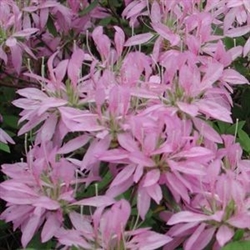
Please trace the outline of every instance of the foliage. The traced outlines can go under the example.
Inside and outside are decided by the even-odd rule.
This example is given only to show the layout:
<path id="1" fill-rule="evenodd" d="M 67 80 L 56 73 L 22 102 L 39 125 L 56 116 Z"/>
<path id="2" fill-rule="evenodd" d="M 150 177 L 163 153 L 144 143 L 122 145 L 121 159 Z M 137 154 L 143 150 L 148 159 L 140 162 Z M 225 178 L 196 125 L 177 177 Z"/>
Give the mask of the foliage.
<path id="1" fill-rule="evenodd" d="M 250 245 L 250 241 L 242 241 L 237 242 L 232 242 L 228 244 L 224 247 L 223 246 L 223 250 L 245 250 L 249 249 Z"/>
<path id="2" fill-rule="evenodd" d="M 137 0 L 77 1 L 73 0 L 25 1 L 1 0 L 0 5 L 0 123 L 1 178 L 0 191 L 1 204 L 0 229 L 6 243 L 6 248 L 41 249 L 99 249 L 120 250 L 223 249 L 228 250 L 249 248 L 250 226 L 250 160 L 250 125 L 248 103 L 249 98 L 250 8 L 248 1 L 222 0 L 192 0 L 151 1 Z M 11 231 L 7 223 L 11 223 L 16 234 L 15 245 L 8 245 Z"/>

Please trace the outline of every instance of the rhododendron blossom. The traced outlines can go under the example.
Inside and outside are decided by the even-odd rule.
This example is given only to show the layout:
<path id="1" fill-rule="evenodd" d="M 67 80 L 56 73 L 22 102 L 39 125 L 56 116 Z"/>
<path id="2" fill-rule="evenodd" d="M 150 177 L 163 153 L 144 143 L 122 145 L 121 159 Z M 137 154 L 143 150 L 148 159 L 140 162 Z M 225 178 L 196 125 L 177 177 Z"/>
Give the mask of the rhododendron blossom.
<path id="1" fill-rule="evenodd" d="M 185 250 L 220 249 L 232 241 L 250 239 L 250 162 L 243 139 L 249 137 L 237 120 L 235 127 L 226 124 L 233 123 L 234 89 L 249 84 L 249 77 L 238 65 L 241 59 L 248 60 L 250 48 L 250 5 L 247 0 L 189 0 L 152 1 L 148 0 L 124 1 L 62 1 L 50 0 L 22 1 L 2 0 L 0 4 L 0 61 L 1 65 L 0 80 L 8 79 L 18 88 L 20 82 L 25 83 L 26 87 L 18 89 L 12 104 L 20 110 L 19 129 L 18 136 L 25 136 L 24 158 L 20 162 L 1 165 L 2 171 L 7 178 L 0 185 L 0 198 L 6 202 L 6 209 L 1 213 L 0 218 L 13 224 L 13 229 L 21 229 L 21 245 L 27 248 L 34 237 L 39 236 L 41 243 L 51 243 L 55 249 L 151 250 L 156 249 L 172 250 L 181 248 Z M 6 144 L 15 141 L 0 127 L 0 142 Z"/>

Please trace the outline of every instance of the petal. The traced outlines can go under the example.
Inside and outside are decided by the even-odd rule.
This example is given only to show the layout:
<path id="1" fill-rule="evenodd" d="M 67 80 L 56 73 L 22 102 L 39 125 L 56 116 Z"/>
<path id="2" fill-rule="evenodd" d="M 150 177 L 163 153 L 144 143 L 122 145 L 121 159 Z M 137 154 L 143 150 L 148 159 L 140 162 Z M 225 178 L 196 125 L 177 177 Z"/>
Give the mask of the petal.
<path id="1" fill-rule="evenodd" d="M 224 68 L 222 64 L 218 63 L 211 63 L 213 64 L 209 64 L 207 69 L 205 75 L 202 80 L 201 85 L 204 88 L 208 88 L 212 86 L 221 76 L 223 72 L 223 68 Z"/>
<path id="2" fill-rule="evenodd" d="M 197 106 L 192 104 L 187 103 L 179 101 L 175 103 L 177 104 L 177 105 L 180 110 L 185 113 L 191 116 L 192 117 L 193 117 L 197 116 L 199 112 L 198 112 L 199 110 Z"/>
<path id="3" fill-rule="evenodd" d="M 234 230 L 224 225 L 221 225 L 216 234 L 216 238 L 220 246 L 223 247 L 227 242 L 231 240 L 234 235 Z"/>
<path id="4" fill-rule="evenodd" d="M 201 235 L 204 230 L 206 226 L 206 224 L 202 223 L 193 233 L 188 239 L 185 243 L 185 250 L 192 250 L 196 248 L 198 249 L 202 249 L 200 248 L 198 248 L 197 244 L 196 246 L 196 241 L 199 240 L 200 235 Z"/>
<path id="5" fill-rule="evenodd" d="M 46 196 L 43 196 L 36 199 L 36 201 L 32 204 L 37 207 L 41 207 L 49 210 L 56 210 L 60 208 L 60 204 L 57 201 L 53 200 Z"/>
<path id="6" fill-rule="evenodd" d="M 208 116 L 225 122 L 230 123 L 232 122 L 231 113 L 229 110 L 217 103 L 216 102 L 205 99 L 200 99 L 200 100 L 196 102 L 196 104 L 201 112 Z"/>
<path id="7" fill-rule="evenodd" d="M 133 162 L 139 165 L 151 167 L 155 165 L 154 161 L 149 157 L 145 156 L 142 152 L 138 151 L 136 152 L 130 153 L 129 155 L 129 159 Z"/>
<path id="8" fill-rule="evenodd" d="M 11 137 L 3 130 L 0 128 L 0 142 L 6 143 L 5 144 L 9 142 L 10 143 L 15 144 L 15 143 Z"/>
<path id="9" fill-rule="evenodd" d="M 135 170 L 135 165 L 128 165 L 124 167 L 116 176 L 112 182 L 110 186 L 110 188 L 115 187 L 113 186 L 117 186 L 128 180 L 133 174 Z"/>
<path id="10" fill-rule="evenodd" d="M 186 223 L 191 222 L 200 222 L 208 220 L 210 218 L 207 216 L 202 214 L 198 214 L 193 212 L 187 211 L 181 211 L 183 212 L 179 212 L 173 215 L 167 223 L 169 225 L 174 225 L 174 224 L 186 222 Z"/>
<path id="11" fill-rule="evenodd" d="M 215 227 L 211 227 L 213 228 L 206 229 L 201 233 L 199 238 L 197 240 L 195 244 L 195 247 L 198 249 L 204 249 L 211 241 L 214 235 L 216 229 Z"/>
<path id="12" fill-rule="evenodd" d="M 71 211 L 69 215 L 71 222 L 76 230 L 77 230 L 85 234 L 89 234 L 89 235 L 93 234 L 93 228 L 90 222 L 85 216 L 74 211 Z"/>
<path id="13" fill-rule="evenodd" d="M 193 147 L 187 150 L 183 150 L 183 151 L 175 155 L 175 157 L 180 157 L 189 158 L 187 159 L 192 158 L 201 157 L 205 158 L 206 157 L 211 157 L 209 158 L 213 157 L 213 153 L 212 151 L 208 149 L 203 147 L 199 147 L 197 146 L 198 147 Z"/>
<path id="14" fill-rule="evenodd" d="M 172 193 L 174 192 L 181 196 L 183 200 L 185 200 L 188 204 L 190 201 L 190 199 L 187 188 L 183 185 L 183 183 L 179 181 L 176 177 L 174 173 L 169 172 L 169 173 L 166 174 L 166 177 L 168 185 L 171 186 Z"/>
<path id="15" fill-rule="evenodd" d="M 92 247 L 82 236 L 81 232 L 80 232 L 77 230 L 68 230 L 60 229 L 56 236 L 61 244 L 68 246 L 76 247 L 77 249 L 81 247 L 82 249 L 91 250 L 93 249 L 93 245 Z"/>
<path id="16" fill-rule="evenodd" d="M 22 63 L 22 51 L 19 45 L 14 46 L 10 47 L 11 53 L 11 57 L 14 68 L 18 74 L 19 72 L 20 74 Z"/>
<path id="17" fill-rule="evenodd" d="M 76 150 L 86 145 L 90 139 L 91 138 L 87 135 L 82 135 L 80 136 L 75 138 L 69 141 L 62 146 L 57 152 L 59 154 L 67 154 Z"/>
<path id="18" fill-rule="evenodd" d="M 236 71 L 232 69 L 227 69 L 223 71 L 223 76 L 222 74 L 221 80 L 222 80 L 231 84 L 245 84 L 249 83 L 247 79 L 242 75 Z"/>
<path id="19" fill-rule="evenodd" d="M 193 118 L 193 121 L 196 128 L 200 133 L 203 136 L 209 140 L 218 143 L 222 143 L 222 140 L 220 136 L 207 122 L 202 120 L 198 118 Z"/>
<path id="20" fill-rule="evenodd" d="M 116 149 L 112 149 L 100 154 L 101 155 L 97 156 L 99 160 L 105 161 L 108 162 L 115 162 L 120 161 L 127 160 L 129 156 L 128 152 L 122 149 L 118 149 L 120 148 Z"/>
<path id="21" fill-rule="evenodd" d="M 26 248 L 27 245 L 33 237 L 35 233 L 38 228 L 39 224 L 41 224 L 42 220 L 43 220 L 41 216 L 42 215 L 32 215 L 28 221 L 27 221 L 25 226 L 23 227 L 22 228 L 22 234 L 21 241 L 24 248 Z"/>
<path id="22" fill-rule="evenodd" d="M 62 82 L 65 76 L 67 68 L 69 61 L 67 58 L 66 60 L 64 60 L 60 61 L 56 68 L 54 70 L 55 75 L 58 82 Z"/>
<path id="23" fill-rule="evenodd" d="M 39 135 L 42 142 L 46 142 L 50 141 L 56 132 L 56 128 L 58 120 L 57 115 L 52 113 L 49 117 L 45 122 L 42 127 L 40 131 L 41 133 Z M 38 139 L 38 135 L 37 134 L 36 140 Z"/>
<path id="24" fill-rule="evenodd" d="M 48 98 L 48 96 L 42 91 L 36 88 L 23 88 L 25 89 L 21 89 L 17 91 L 18 94 L 29 99 L 34 100 L 43 100 Z"/>
<path id="25" fill-rule="evenodd" d="M 247 57 L 247 55 L 250 51 L 250 36 L 244 46 L 243 53 L 244 58 L 246 55 Z"/>
<path id="26" fill-rule="evenodd" d="M 141 34 L 133 36 L 128 39 L 124 45 L 125 47 L 130 46 L 138 45 L 148 42 L 154 35 L 151 33 L 143 33 L 145 34 Z"/>
<path id="27" fill-rule="evenodd" d="M 236 215 L 230 218 L 227 222 L 231 225 L 238 228 L 243 228 L 241 229 L 248 228 L 249 230 L 250 226 L 250 215 L 248 214 L 238 214 L 240 215 Z"/>
<path id="28" fill-rule="evenodd" d="M 156 237 L 157 232 L 156 234 L 155 231 L 153 236 L 152 237 L 152 241 L 150 238 L 146 238 L 148 239 L 142 244 L 145 246 L 141 246 L 140 249 L 141 250 L 151 250 L 158 249 L 168 243 L 173 239 L 169 237 L 169 236 L 161 234 L 157 234 L 160 236 Z"/>
<path id="29" fill-rule="evenodd" d="M 70 60 L 69 61 L 68 68 L 67 72 L 70 79 L 73 85 L 76 86 L 76 85 L 78 81 L 80 72 L 84 58 L 84 54 L 83 50 L 77 48 L 73 53 Z"/>
<path id="30" fill-rule="evenodd" d="M 17 45 L 17 39 L 13 37 L 9 37 L 6 41 L 6 45 L 9 47 L 12 47 Z"/>
<path id="31" fill-rule="evenodd" d="M 116 29 L 115 38 L 114 38 L 116 50 L 118 54 L 118 56 L 122 56 L 121 55 L 123 51 L 123 47 L 125 42 L 125 35 L 123 31 L 120 27 L 116 26 L 114 26 L 115 31 Z"/>
<path id="32" fill-rule="evenodd" d="M 198 223 L 196 222 L 192 223 L 183 223 L 172 226 L 168 232 L 168 236 L 169 235 L 172 237 L 181 237 L 187 235 L 191 230 L 194 231 L 193 229 L 197 226 L 198 226 Z"/>
<path id="33" fill-rule="evenodd" d="M 146 2 L 142 1 L 144 2 L 135 1 L 132 1 L 131 3 L 127 5 L 122 14 L 122 16 L 126 16 L 127 20 L 128 19 L 132 17 L 137 16 L 146 6 Z"/>
<path id="34" fill-rule="evenodd" d="M 48 216 L 46 221 L 43 227 L 41 234 L 41 242 L 43 243 L 49 241 L 56 233 L 60 227 L 61 226 L 61 222 L 58 220 L 57 215 L 58 214 L 53 213 Z"/>
<path id="35" fill-rule="evenodd" d="M 180 41 L 180 39 L 179 35 L 177 35 L 170 30 L 167 26 L 161 23 L 156 23 L 158 24 L 153 23 L 152 26 L 155 31 L 161 36 L 167 40 L 169 41 L 172 46 L 178 45 Z"/>
<path id="36" fill-rule="evenodd" d="M 14 37 L 24 37 L 29 36 L 33 34 L 34 34 L 34 33 L 39 31 L 39 29 L 35 28 L 28 28 L 17 32 L 12 35 Z"/>
<path id="37" fill-rule="evenodd" d="M 52 108 L 60 107 L 68 104 L 69 103 L 65 100 L 57 98 L 49 97 L 48 96 L 47 100 L 43 100 L 43 101 L 40 106 L 37 112 L 37 114 L 40 116 L 41 115 L 49 109 Z"/>
<path id="38" fill-rule="evenodd" d="M 151 14 L 150 16 L 152 23 L 159 23 L 161 20 L 161 8 L 158 2 L 157 1 L 153 1 L 153 3 L 151 7 Z"/>
<path id="39" fill-rule="evenodd" d="M 121 147 L 122 147 L 130 152 L 137 151 L 139 151 L 139 148 L 136 142 L 133 138 L 130 133 L 119 133 L 117 137 L 119 143 Z"/>
<path id="40" fill-rule="evenodd" d="M 235 38 L 236 37 L 240 37 L 248 33 L 249 31 L 250 33 L 250 26 L 248 25 L 244 26 L 235 28 L 233 28 L 227 31 L 225 35 L 229 37 Z"/>
<path id="41" fill-rule="evenodd" d="M 134 183 L 132 178 L 130 178 L 120 184 L 109 188 L 106 193 L 107 196 L 115 198 L 120 195 L 127 191 L 133 184 Z"/>
<path id="42" fill-rule="evenodd" d="M 243 3 L 248 12 L 250 13 L 250 4 L 249 0 L 243 0 Z"/>
<path id="43" fill-rule="evenodd" d="M 153 185 L 157 183 L 160 177 L 160 171 L 157 169 L 153 169 L 155 170 L 152 170 L 146 173 L 145 177 L 143 181 L 143 187 L 148 187 Z"/>
<path id="44" fill-rule="evenodd" d="M 74 203 L 71 204 L 73 205 L 77 205 L 90 206 L 99 207 L 104 206 L 108 206 L 114 203 L 115 201 L 114 199 L 107 196 L 94 196 L 94 197 L 83 199 Z"/>
<path id="45" fill-rule="evenodd" d="M 144 188 L 139 188 L 137 198 L 137 206 L 138 212 L 140 216 L 142 219 L 143 221 L 145 218 L 145 216 L 149 209 L 150 205 L 151 198 L 150 197 L 146 191 L 146 189 Z"/>
<path id="46" fill-rule="evenodd" d="M 146 190 L 149 196 L 158 204 L 160 204 L 161 199 L 162 201 L 163 194 L 162 196 L 162 191 L 161 187 L 157 184 L 153 185 L 148 187 L 146 187 Z"/>

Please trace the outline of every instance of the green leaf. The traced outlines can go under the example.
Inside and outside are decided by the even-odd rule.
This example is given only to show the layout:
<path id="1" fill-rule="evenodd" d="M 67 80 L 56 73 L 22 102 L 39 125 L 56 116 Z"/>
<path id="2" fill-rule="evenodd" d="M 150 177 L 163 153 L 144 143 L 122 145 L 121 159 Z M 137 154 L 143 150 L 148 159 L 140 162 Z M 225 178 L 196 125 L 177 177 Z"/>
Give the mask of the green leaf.
<path id="1" fill-rule="evenodd" d="M 248 115 L 250 111 L 249 106 L 250 94 L 250 90 L 249 88 L 245 90 L 242 95 L 241 99 L 242 109 L 246 114 L 247 115 Z"/>
<path id="2" fill-rule="evenodd" d="M 103 18 L 99 23 L 99 25 L 104 26 L 104 27 L 109 25 L 112 20 L 112 17 L 105 17 L 107 18 Z"/>
<path id="3" fill-rule="evenodd" d="M 8 228 L 9 226 L 5 221 L 1 220 L 0 221 L 0 229 L 3 230 Z"/>
<path id="4" fill-rule="evenodd" d="M 226 131 L 230 125 L 230 124 L 220 121 L 217 122 L 218 129 L 219 131 L 218 132 L 222 134 L 225 134 L 226 132 Z"/>
<path id="5" fill-rule="evenodd" d="M 81 17 L 87 14 L 93 10 L 98 4 L 99 1 L 98 0 L 94 0 L 89 6 L 80 12 L 79 11 L 79 16 L 81 16 Z"/>
<path id="6" fill-rule="evenodd" d="M 5 102 L 11 104 L 11 101 L 15 98 L 16 94 L 14 89 L 11 89 L 7 87 L 1 87 L 0 91 L 1 97 L 1 102 Z"/>
<path id="7" fill-rule="evenodd" d="M 235 233 L 234 238 L 233 236 L 234 241 L 238 241 L 241 240 L 244 235 L 244 230 L 242 229 L 238 229 Z"/>
<path id="8" fill-rule="evenodd" d="M 36 248 L 27 248 L 23 249 L 24 248 L 18 250 L 36 250 Z"/>
<path id="9" fill-rule="evenodd" d="M 52 19 L 50 15 L 48 18 L 47 25 L 47 27 L 50 33 L 55 37 L 56 37 L 58 33 L 56 27 L 55 27 L 53 19 Z"/>
<path id="10" fill-rule="evenodd" d="M 246 132 L 242 130 L 241 129 L 238 133 L 239 137 L 239 141 L 243 149 L 248 153 L 250 153 L 250 138 Z"/>
<path id="11" fill-rule="evenodd" d="M 249 250 L 250 248 L 250 241 L 238 241 L 236 242 L 232 242 L 223 247 L 222 250 Z"/>
<path id="12" fill-rule="evenodd" d="M 9 136 L 13 138 L 15 135 L 16 137 L 16 133 L 13 132 L 6 129 L 5 128 L 5 132 L 8 133 Z"/>
<path id="13" fill-rule="evenodd" d="M 155 225 L 157 229 L 159 226 L 159 220 L 158 222 L 156 221 L 152 210 L 149 210 L 146 215 L 144 220 L 138 225 L 143 228 L 146 227 L 154 228 Z"/>
<path id="14" fill-rule="evenodd" d="M 220 134 L 229 134 L 234 135 L 237 128 L 237 134 L 242 130 L 246 122 L 243 120 L 244 121 L 239 121 L 237 125 L 236 123 L 232 125 L 231 124 L 220 121 L 218 121 L 214 124 L 217 124 L 212 126 L 217 130 Z"/>
<path id="15" fill-rule="evenodd" d="M 224 44 L 226 47 L 226 49 L 230 49 L 234 47 L 234 42 L 233 38 L 226 37 L 222 40 L 224 40 Z"/>
<path id="16" fill-rule="evenodd" d="M 118 0 L 110 0 L 108 1 L 110 6 L 118 8 L 117 7 L 123 6 L 122 5 L 122 1 Z"/>
<path id="17" fill-rule="evenodd" d="M 112 176 L 110 171 L 107 171 L 107 172 L 103 178 L 98 184 L 98 189 L 99 191 L 106 187 L 111 181 L 112 180 Z"/>
<path id="18" fill-rule="evenodd" d="M 241 120 L 244 120 L 246 115 L 245 114 L 245 113 L 241 106 L 235 105 L 234 105 L 232 109 L 232 113 L 233 117 L 237 118 Z"/>
<path id="19" fill-rule="evenodd" d="M 240 132 L 245 124 L 245 121 L 240 121 L 240 123 L 239 121 L 237 125 L 236 123 L 231 126 L 230 127 L 226 129 L 225 133 L 227 134 L 231 134 L 234 135 L 236 131 L 237 128 L 237 135 L 239 132 L 239 130 Z"/>
<path id="20" fill-rule="evenodd" d="M 25 250 L 35 250 L 39 249 L 48 250 L 54 249 L 55 242 L 54 242 L 51 240 L 47 242 L 43 243 L 41 242 L 40 233 L 37 233 L 32 239 L 30 243 L 28 245 L 26 249 L 22 249 Z"/>
<path id="21" fill-rule="evenodd" d="M 0 151 L 4 151 L 5 152 L 10 153 L 10 149 L 8 145 L 1 142 L 0 143 Z"/>
<path id="22" fill-rule="evenodd" d="M 242 75 L 247 76 L 249 72 L 248 67 L 245 67 L 245 66 L 248 61 L 243 62 L 244 59 L 242 58 L 238 58 L 238 60 L 236 60 L 233 64 L 233 66 L 236 70 L 237 71 L 242 74 Z"/>
<path id="23" fill-rule="evenodd" d="M 103 192 L 103 189 L 105 189 L 107 185 L 111 182 L 112 178 L 110 171 L 107 171 L 101 181 L 96 183 L 93 183 L 86 188 L 87 189 L 83 188 L 79 189 L 77 193 L 77 198 L 92 197 L 96 195 L 97 195 L 97 191 L 99 194 Z"/>
<path id="24" fill-rule="evenodd" d="M 3 118 L 4 124 L 12 128 L 17 129 L 18 119 L 19 118 L 13 115 L 4 115 Z"/>
<path id="25" fill-rule="evenodd" d="M 235 42 L 237 47 L 239 44 L 240 46 L 244 46 L 246 42 L 245 38 L 241 37 L 238 37 L 233 39 L 237 41 Z"/>

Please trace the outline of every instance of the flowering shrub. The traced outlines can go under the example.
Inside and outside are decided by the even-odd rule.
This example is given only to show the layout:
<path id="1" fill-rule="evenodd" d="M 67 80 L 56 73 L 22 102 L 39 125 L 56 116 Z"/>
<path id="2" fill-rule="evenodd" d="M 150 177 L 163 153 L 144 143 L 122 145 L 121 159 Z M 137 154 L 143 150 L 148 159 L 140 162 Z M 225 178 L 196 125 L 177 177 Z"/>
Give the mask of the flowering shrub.
<path id="1" fill-rule="evenodd" d="M 1 215 L 2 220 L 13 223 L 14 231 L 18 228 L 22 231 L 21 243 L 24 248 L 32 246 L 32 241 L 38 234 L 41 243 L 49 243 L 46 249 L 118 249 L 149 250 L 158 249 L 169 250 L 181 247 L 186 250 L 221 249 L 228 243 L 238 241 L 245 245 L 250 236 L 250 162 L 246 157 L 250 150 L 250 139 L 238 121 L 233 128 L 233 135 L 226 133 L 227 123 L 233 123 L 231 111 L 234 101 L 232 95 L 235 88 L 249 83 L 246 72 L 237 66 L 239 58 L 245 66 L 250 50 L 250 5 L 248 0 L 212 0 L 208 1 L 192 0 L 147 1 L 143 0 L 129 1 L 55 1 L 23 1 L 1 0 L 0 5 L 0 39 L 1 81 L 10 83 L 18 89 L 13 105 L 21 109 L 18 136 L 25 135 L 25 158 L 15 163 L 2 165 L 2 171 L 7 178 L 0 184 L 0 198 L 6 202 L 6 208 Z M 0 128 L 0 141 L 4 143 L 14 143 L 13 139 Z"/>

